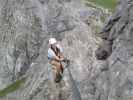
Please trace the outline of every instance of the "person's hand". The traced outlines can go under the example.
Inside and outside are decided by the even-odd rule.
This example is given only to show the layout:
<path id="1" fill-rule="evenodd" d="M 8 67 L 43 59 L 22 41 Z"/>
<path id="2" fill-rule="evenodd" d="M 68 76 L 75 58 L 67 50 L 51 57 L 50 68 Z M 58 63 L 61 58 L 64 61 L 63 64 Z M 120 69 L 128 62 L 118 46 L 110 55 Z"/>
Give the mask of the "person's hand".
<path id="1" fill-rule="evenodd" d="M 64 59 L 65 58 L 60 58 L 60 61 L 63 61 Z"/>
<path id="2" fill-rule="evenodd" d="M 66 64 L 70 63 L 70 60 L 66 58 L 64 58 L 63 62 L 68 63 Z"/>

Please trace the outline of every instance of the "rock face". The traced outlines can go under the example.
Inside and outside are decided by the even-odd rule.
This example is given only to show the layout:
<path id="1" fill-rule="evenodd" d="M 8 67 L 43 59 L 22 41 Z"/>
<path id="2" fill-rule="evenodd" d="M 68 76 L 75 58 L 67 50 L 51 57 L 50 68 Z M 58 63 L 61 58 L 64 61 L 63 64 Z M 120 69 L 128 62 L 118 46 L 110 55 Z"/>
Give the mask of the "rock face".
<path id="1" fill-rule="evenodd" d="M 5 87 L 9 84 L 25 75 L 26 81 L 21 88 L 13 93 L 7 95 L 6 97 L 0 98 L 0 100 L 76 100 L 80 100 L 80 96 L 83 100 L 95 99 L 95 84 L 89 80 L 89 77 L 94 75 L 90 75 L 91 72 L 95 74 L 95 68 L 93 67 L 97 61 L 95 57 L 94 52 L 100 43 L 100 39 L 95 36 L 96 31 L 103 26 L 103 22 L 101 20 L 103 16 L 107 16 L 103 10 L 95 8 L 90 7 L 86 7 L 80 0 L 4 0 L 0 0 L 0 48 L 0 54 L 1 58 L 0 63 L 0 83 L 1 89 Z M 55 37 L 60 40 L 62 45 L 64 49 L 64 55 L 72 61 L 69 67 L 69 71 L 66 67 L 64 74 L 63 80 L 59 84 L 55 84 L 52 80 L 52 72 L 51 65 L 48 64 L 47 56 L 48 42 L 48 37 Z"/>
<path id="2" fill-rule="evenodd" d="M 98 92 L 97 100 L 132 100 L 133 98 L 133 55 L 132 57 L 133 49 L 133 37 L 132 33 L 133 25 L 132 18 L 133 20 L 133 9 L 132 4 L 133 6 L 133 1 L 131 0 L 119 0 L 119 4 L 116 10 L 116 11 L 110 19 L 103 29 L 103 33 L 101 35 L 102 40 L 103 39 L 104 43 L 100 48 L 99 47 L 100 51 L 96 51 L 96 56 L 101 60 L 103 60 L 104 56 L 102 54 L 104 52 L 108 53 L 108 57 L 107 55 L 105 60 L 104 58 L 104 66 L 101 67 L 105 69 L 107 70 L 101 70 L 101 73 L 97 74 L 100 75 L 96 78 L 97 94 Z M 111 50 L 107 50 L 106 48 L 111 48 Z M 104 45 L 108 43 L 111 45 Z"/>
<path id="3" fill-rule="evenodd" d="M 26 81 L 21 88 L 5 97 L 0 97 L 0 100 L 82 100 L 133 100 L 133 46 L 133 37 L 132 33 L 133 25 L 132 18 L 133 20 L 133 0 L 119 0 L 119 4 L 116 11 L 113 15 L 108 21 L 102 31 L 103 31 L 100 35 L 103 41 L 99 38 L 95 36 L 95 34 L 99 28 L 103 26 L 101 19 L 101 17 L 106 16 L 103 10 L 91 7 L 87 7 L 78 0 L 0 0 L 0 67 L 0 88 L 2 89 L 15 80 L 24 76 L 26 77 Z M 64 55 L 69 58 L 71 62 L 69 67 L 65 69 L 63 79 L 59 84 L 55 84 L 52 79 L 52 71 L 51 67 L 48 63 L 47 56 L 47 42 L 49 37 L 55 37 L 60 40 L 62 45 L 64 49 Z M 95 59 L 95 55 L 99 60 Z M 98 44 L 100 46 L 97 50 Z M 94 51 L 97 49 L 96 53 Z"/>
<path id="4" fill-rule="evenodd" d="M 1 100 L 82 100 L 133 100 L 133 59 L 132 55 L 133 49 L 133 37 L 132 33 L 133 23 L 132 21 L 133 17 L 133 0 L 119 0 L 119 4 L 116 11 L 113 15 L 107 22 L 100 35 L 103 41 L 99 38 L 95 36 L 95 34 L 99 28 L 103 26 L 101 19 L 101 17 L 106 15 L 103 10 L 95 8 L 90 7 L 86 7 L 80 0 L 0 0 L 0 60 L 0 83 L 1 89 L 5 87 L 9 84 L 25 75 L 26 81 L 21 88 L 14 92 L 0 99 Z M 47 56 L 47 48 L 48 50 L 47 42 L 49 37 L 55 37 L 60 40 L 62 45 L 64 49 L 64 55 L 71 60 L 70 64 L 69 69 L 65 68 L 63 79 L 59 84 L 55 84 L 52 79 L 52 71 L 51 67 L 48 63 Z M 99 60 L 95 59 L 95 55 Z M 100 45 L 98 49 L 96 48 Z M 94 51 L 97 49 L 96 53 Z"/>
<path id="5" fill-rule="evenodd" d="M 0 74 L 1 74 L 0 81 L 1 88 L 2 88 L 8 84 L 16 79 L 17 74 L 22 75 L 20 74 L 24 74 L 32 62 L 38 57 L 39 53 L 39 49 L 42 43 L 43 37 L 45 36 L 42 36 L 42 27 L 40 23 L 40 18 L 31 11 L 33 10 L 30 10 L 30 7 L 34 7 L 30 4 L 29 3 L 30 1 L 25 2 L 22 0 L 13 0 L 9 1 L 7 0 L 3 1 L 1 0 L 0 3 L 1 6 L 0 11 L 0 39 L 0 54 L 1 58 L 0 63 L 0 69 L 1 67 Z"/>

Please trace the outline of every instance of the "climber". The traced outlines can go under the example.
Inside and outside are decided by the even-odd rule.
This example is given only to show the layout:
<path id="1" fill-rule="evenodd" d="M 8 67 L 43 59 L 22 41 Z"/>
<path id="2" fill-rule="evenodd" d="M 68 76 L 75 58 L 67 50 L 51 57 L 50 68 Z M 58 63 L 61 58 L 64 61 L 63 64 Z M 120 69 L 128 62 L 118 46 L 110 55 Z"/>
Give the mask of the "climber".
<path id="1" fill-rule="evenodd" d="M 60 44 L 58 43 L 60 42 L 56 42 L 58 41 L 54 38 L 50 38 L 49 41 L 49 43 L 48 55 L 49 63 L 54 66 L 52 67 L 54 70 L 54 80 L 55 82 L 59 82 L 62 76 L 64 68 L 62 62 L 66 60 L 65 59 L 63 55 L 63 50 Z"/>

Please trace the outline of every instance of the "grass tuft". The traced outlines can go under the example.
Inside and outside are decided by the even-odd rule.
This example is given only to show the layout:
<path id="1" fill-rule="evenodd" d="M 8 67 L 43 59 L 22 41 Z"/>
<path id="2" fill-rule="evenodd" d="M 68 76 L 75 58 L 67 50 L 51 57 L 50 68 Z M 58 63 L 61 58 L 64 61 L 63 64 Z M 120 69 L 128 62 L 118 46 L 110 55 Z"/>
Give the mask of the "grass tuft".
<path id="1" fill-rule="evenodd" d="M 0 90 L 0 97 L 3 97 L 10 93 L 15 91 L 21 87 L 21 84 L 25 82 L 25 78 L 24 78 L 20 80 L 18 80 L 5 88 L 2 90 Z"/>
<path id="2" fill-rule="evenodd" d="M 88 2 L 92 2 L 105 8 L 112 10 L 114 10 L 117 4 L 117 0 L 87 0 Z"/>

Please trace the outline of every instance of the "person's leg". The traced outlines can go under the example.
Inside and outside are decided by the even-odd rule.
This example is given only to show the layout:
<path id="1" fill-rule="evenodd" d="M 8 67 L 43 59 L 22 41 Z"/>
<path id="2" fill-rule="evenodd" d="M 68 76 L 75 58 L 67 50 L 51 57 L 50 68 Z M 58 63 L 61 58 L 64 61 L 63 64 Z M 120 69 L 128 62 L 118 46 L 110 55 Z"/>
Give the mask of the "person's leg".
<path id="1" fill-rule="evenodd" d="M 64 67 L 62 63 L 60 63 L 60 67 L 61 73 L 63 73 Z M 60 58 L 65 59 L 63 55 L 64 54 L 60 52 L 59 54 Z"/>
<path id="2" fill-rule="evenodd" d="M 57 71 L 54 65 L 53 67 L 53 78 L 55 82 L 57 78 Z"/>
<path id="3" fill-rule="evenodd" d="M 55 67 L 58 73 L 59 71 L 60 73 L 61 67 L 59 66 L 61 66 L 60 62 L 56 61 L 57 60 L 53 60 L 50 62 L 54 67 L 55 65 Z"/>
<path id="4" fill-rule="evenodd" d="M 60 62 L 60 71 L 63 75 L 64 68 L 62 64 Z"/>
<path id="5" fill-rule="evenodd" d="M 49 61 L 51 62 L 49 63 L 53 65 L 54 73 L 54 78 L 55 82 L 57 80 L 59 80 L 61 69 L 61 63 L 54 60 L 51 60 L 53 61 Z"/>

